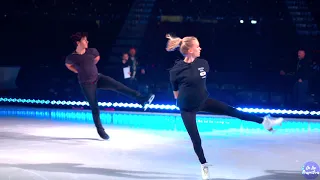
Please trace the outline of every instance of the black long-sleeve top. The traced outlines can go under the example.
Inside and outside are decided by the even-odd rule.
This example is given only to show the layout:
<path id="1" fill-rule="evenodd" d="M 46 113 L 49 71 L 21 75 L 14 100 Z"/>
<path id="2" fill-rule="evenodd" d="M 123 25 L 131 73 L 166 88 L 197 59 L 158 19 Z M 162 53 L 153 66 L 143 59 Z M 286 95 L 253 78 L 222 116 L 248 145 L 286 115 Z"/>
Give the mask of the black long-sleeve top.
<path id="1" fill-rule="evenodd" d="M 309 80 L 312 73 L 312 64 L 308 59 L 304 58 L 305 59 L 298 60 L 297 67 L 296 76 L 297 80 L 301 79 L 302 80 Z"/>
<path id="2" fill-rule="evenodd" d="M 206 83 L 207 74 L 210 69 L 208 62 L 206 60 L 197 58 L 191 63 L 187 63 L 182 60 L 178 61 L 170 71 L 170 81 L 172 85 L 173 91 L 180 91 L 177 100 L 177 104 L 180 109 L 184 109 L 191 110 L 200 107 L 203 102 L 208 98 L 209 94 L 207 90 Z"/>

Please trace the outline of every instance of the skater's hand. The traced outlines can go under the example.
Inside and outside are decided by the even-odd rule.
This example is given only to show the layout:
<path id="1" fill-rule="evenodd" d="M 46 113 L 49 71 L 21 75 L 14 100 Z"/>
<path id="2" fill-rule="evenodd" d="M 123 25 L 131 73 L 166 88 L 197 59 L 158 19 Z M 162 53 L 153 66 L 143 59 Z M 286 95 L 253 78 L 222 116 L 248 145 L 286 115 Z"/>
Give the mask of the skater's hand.
<path id="1" fill-rule="evenodd" d="M 285 75 L 286 74 L 282 69 L 280 72 L 280 75 Z"/>
<path id="2" fill-rule="evenodd" d="M 298 82 L 302 83 L 302 79 L 299 79 Z"/>

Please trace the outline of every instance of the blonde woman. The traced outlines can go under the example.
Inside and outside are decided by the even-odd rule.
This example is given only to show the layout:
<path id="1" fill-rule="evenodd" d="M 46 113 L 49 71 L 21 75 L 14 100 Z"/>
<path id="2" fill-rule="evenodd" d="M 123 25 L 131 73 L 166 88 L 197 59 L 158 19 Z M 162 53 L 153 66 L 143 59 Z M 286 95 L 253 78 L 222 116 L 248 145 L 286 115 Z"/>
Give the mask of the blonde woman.
<path id="1" fill-rule="evenodd" d="M 238 118 L 242 120 L 255 122 L 263 125 L 268 131 L 272 131 L 274 126 L 281 125 L 283 118 L 273 118 L 269 116 L 261 117 L 255 116 L 251 114 L 240 111 L 222 102 L 209 98 L 209 94 L 206 87 L 206 79 L 210 69 L 208 61 L 199 58 L 201 51 L 200 43 L 196 37 L 190 36 L 182 38 L 176 37 L 172 37 L 171 35 L 167 34 L 168 41 L 166 49 L 168 51 L 173 51 L 179 48 L 180 53 L 184 56 L 183 60 L 177 62 L 170 71 L 170 80 L 172 85 L 174 97 L 177 101 L 177 105 L 180 109 L 181 116 L 183 120 L 184 124 L 193 144 L 194 150 L 201 164 L 202 179 L 210 179 L 208 164 L 204 155 L 201 143 L 201 139 L 198 130 L 196 122 L 196 112 L 202 111 L 234 117 Z"/>

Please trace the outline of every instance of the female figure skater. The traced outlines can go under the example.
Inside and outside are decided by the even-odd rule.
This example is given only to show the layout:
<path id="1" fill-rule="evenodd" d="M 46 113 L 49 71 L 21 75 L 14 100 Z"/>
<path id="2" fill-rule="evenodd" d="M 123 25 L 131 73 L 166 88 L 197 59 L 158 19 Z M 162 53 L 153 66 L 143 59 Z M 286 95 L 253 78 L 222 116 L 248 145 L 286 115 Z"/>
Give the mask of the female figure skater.
<path id="1" fill-rule="evenodd" d="M 146 109 L 147 108 L 146 104 L 151 104 L 155 96 L 154 94 L 148 95 L 150 96 L 145 96 L 138 92 L 134 90 L 129 88 L 121 83 L 108 76 L 98 73 L 96 65 L 100 59 L 99 52 L 94 48 L 88 48 L 88 42 L 86 33 L 79 32 L 71 36 L 71 38 L 76 47 L 75 51 L 68 55 L 65 62 L 66 67 L 71 71 L 78 74 L 78 79 L 83 92 L 90 106 L 95 126 L 100 137 L 105 140 L 109 139 L 109 135 L 105 132 L 100 119 L 100 113 L 98 103 L 96 96 L 96 92 L 97 88 L 101 89 L 117 91 L 133 98 Z"/>
<path id="2" fill-rule="evenodd" d="M 184 124 L 193 144 L 194 150 L 201 164 L 202 179 L 209 179 L 209 173 L 208 164 L 204 155 L 201 143 L 201 139 L 198 130 L 196 122 L 196 113 L 199 111 L 204 111 L 212 113 L 220 114 L 238 118 L 242 120 L 255 122 L 263 125 L 268 131 L 272 131 L 274 126 L 281 125 L 283 118 L 273 118 L 269 116 L 263 117 L 265 118 L 258 117 L 248 113 L 242 112 L 222 102 L 210 98 L 206 88 L 206 77 L 210 68 L 207 61 L 199 58 L 201 50 L 199 42 L 196 37 L 184 37 L 183 39 L 167 35 L 168 41 L 166 51 L 173 51 L 180 46 L 180 53 L 184 56 L 184 60 L 178 61 L 170 71 L 170 79 L 173 89 L 174 98 L 177 100 L 177 104 L 180 109 L 181 116 L 183 120 Z"/>

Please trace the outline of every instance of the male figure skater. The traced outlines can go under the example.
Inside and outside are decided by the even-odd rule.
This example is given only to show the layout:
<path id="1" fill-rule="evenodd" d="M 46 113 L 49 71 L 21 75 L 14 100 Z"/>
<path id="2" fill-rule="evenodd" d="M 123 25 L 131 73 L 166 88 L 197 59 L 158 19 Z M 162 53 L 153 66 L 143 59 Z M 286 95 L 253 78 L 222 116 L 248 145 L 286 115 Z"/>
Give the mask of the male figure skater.
<path id="1" fill-rule="evenodd" d="M 133 98 L 140 104 L 143 106 L 145 111 L 148 106 L 147 105 L 151 104 L 156 95 L 153 94 L 145 96 L 138 92 L 134 90 L 129 88 L 121 83 L 108 76 L 98 73 L 96 65 L 100 59 L 99 52 L 94 48 L 88 48 L 87 33 L 79 32 L 72 35 L 71 38 L 73 42 L 76 47 L 75 51 L 68 55 L 65 62 L 66 67 L 71 71 L 78 74 L 78 80 L 84 94 L 84 95 L 88 102 L 92 111 L 93 120 L 96 127 L 98 133 L 101 138 L 106 140 L 109 139 L 109 135 L 105 132 L 102 124 L 100 118 L 100 112 L 96 95 L 97 88 L 102 89 L 116 91 L 129 96 Z"/>

